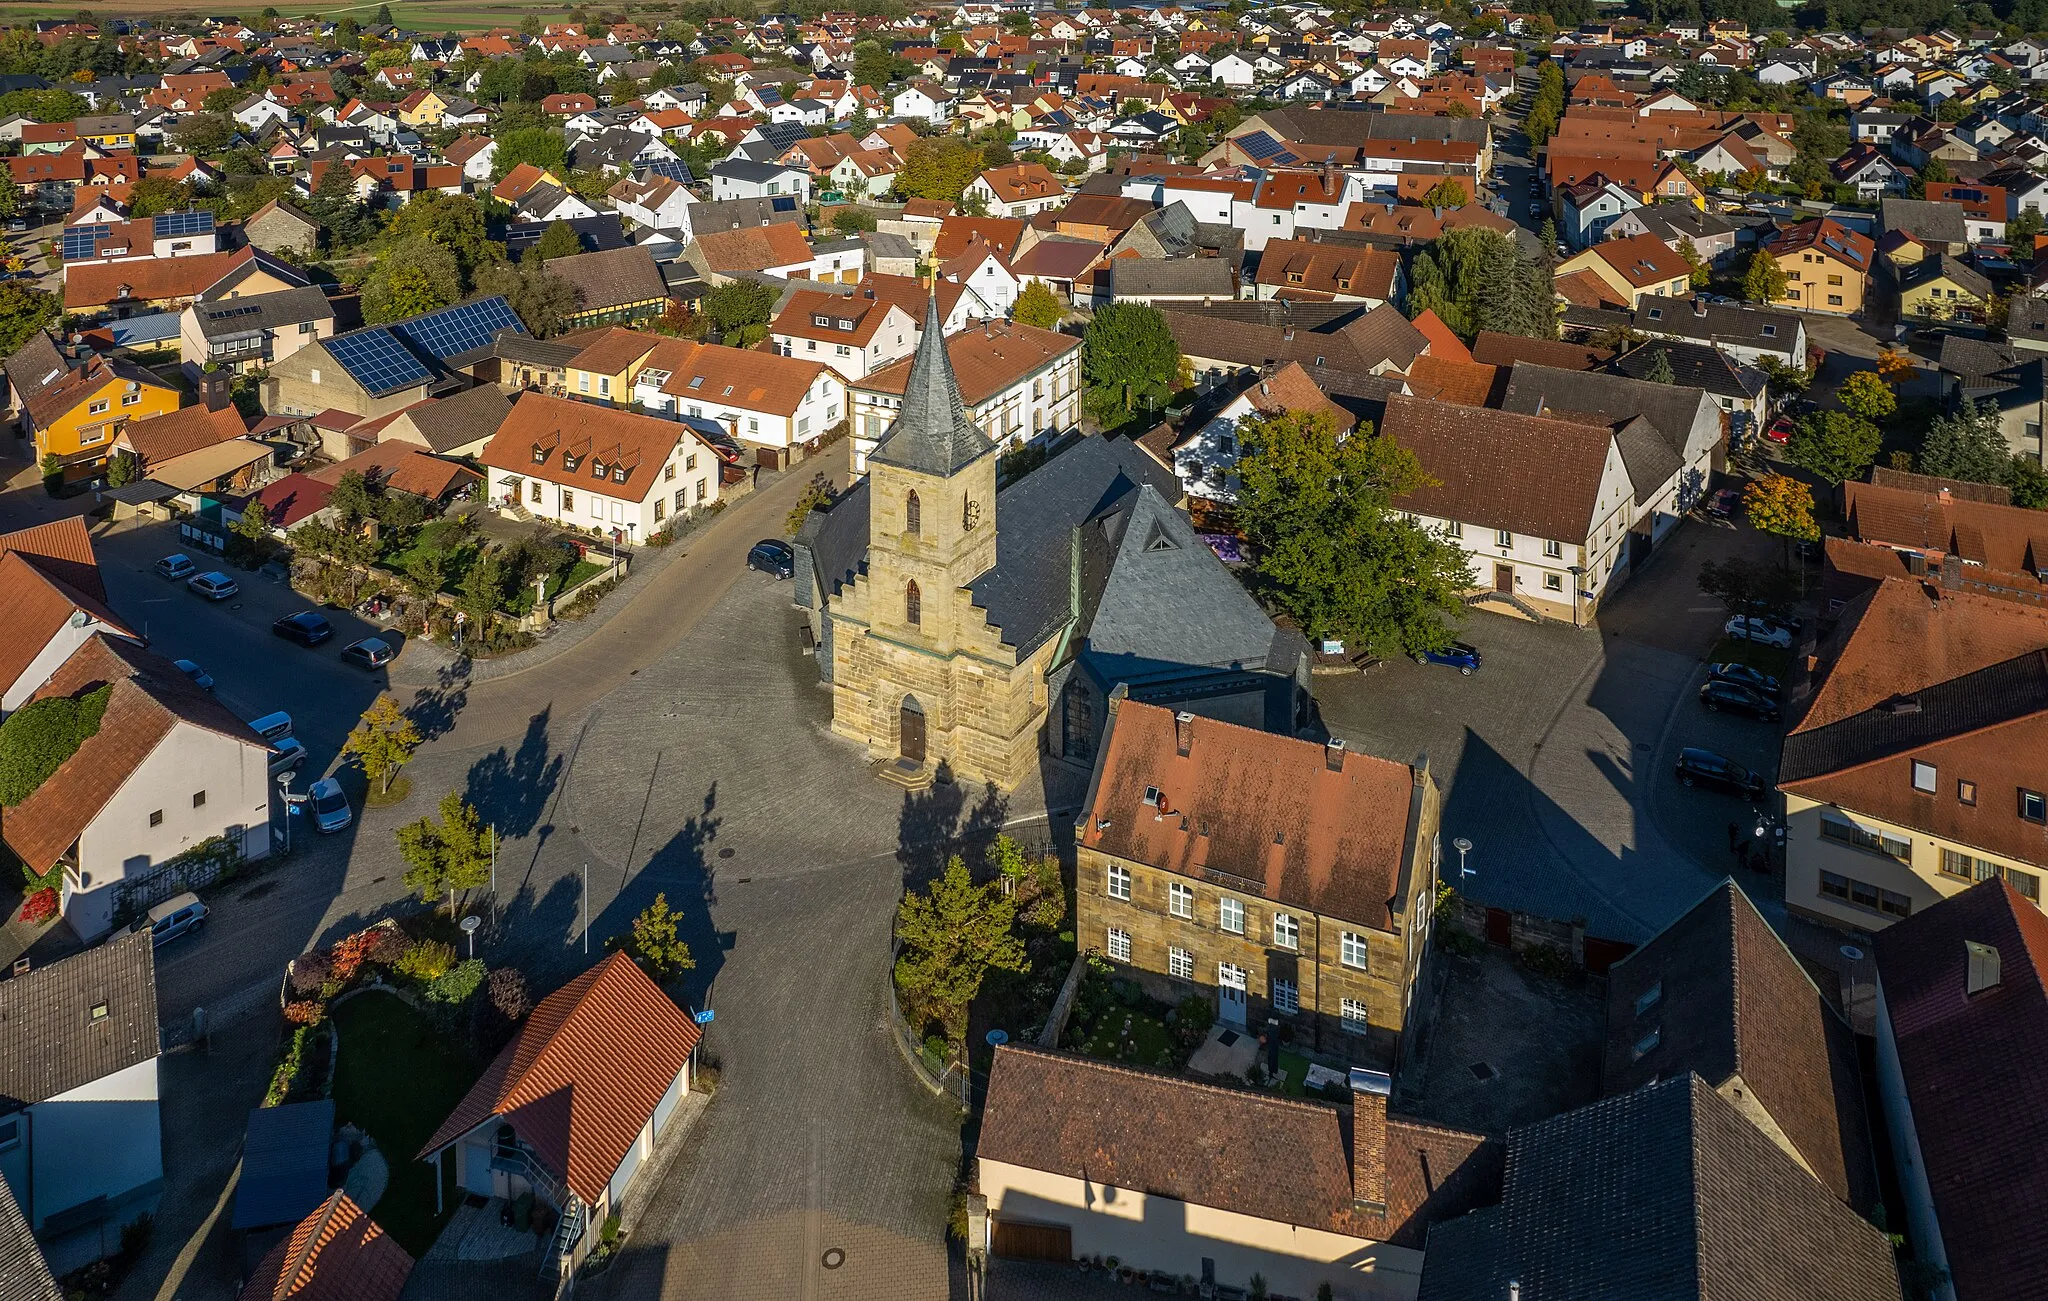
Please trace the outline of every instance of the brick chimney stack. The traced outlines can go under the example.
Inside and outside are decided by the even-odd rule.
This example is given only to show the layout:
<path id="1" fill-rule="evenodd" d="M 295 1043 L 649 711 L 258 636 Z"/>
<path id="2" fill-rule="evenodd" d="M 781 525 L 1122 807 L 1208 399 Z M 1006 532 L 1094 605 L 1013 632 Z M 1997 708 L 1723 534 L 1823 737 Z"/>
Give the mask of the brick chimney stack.
<path id="1" fill-rule="evenodd" d="M 1177 754 L 1181 757 L 1188 757 L 1191 751 L 1195 717 L 1191 712 L 1181 711 L 1175 716 Z"/>
<path id="2" fill-rule="evenodd" d="M 1386 1173 L 1387 1108 L 1392 1079 L 1387 1073 L 1354 1067 L 1349 1073 L 1353 1098 L 1352 1163 L 1354 1190 L 1354 1209 L 1365 1214 L 1384 1214 L 1386 1210 L 1387 1180 Z"/>
<path id="3" fill-rule="evenodd" d="M 1340 738 L 1331 738 L 1325 745 L 1326 768 L 1332 772 L 1342 772 L 1346 753 L 1346 742 Z"/>

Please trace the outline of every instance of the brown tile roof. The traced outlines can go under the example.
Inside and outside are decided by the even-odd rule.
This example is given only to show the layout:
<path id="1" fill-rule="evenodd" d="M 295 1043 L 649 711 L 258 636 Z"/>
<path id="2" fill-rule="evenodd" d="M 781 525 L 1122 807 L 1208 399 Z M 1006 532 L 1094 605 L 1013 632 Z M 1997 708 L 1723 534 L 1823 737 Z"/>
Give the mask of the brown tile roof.
<path id="1" fill-rule="evenodd" d="M 240 1295 L 240 1301 L 397 1301 L 415 1262 L 345 1191 L 338 1190 L 266 1253 Z"/>
<path id="2" fill-rule="evenodd" d="M 614 327 L 597 333 L 586 342 L 579 338 L 575 341 L 583 343 L 582 349 L 569 364 L 571 368 L 609 375 L 618 375 L 649 354 L 660 341 L 660 337 L 620 327 Z"/>
<path id="3" fill-rule="evenodd" d="M 1624 308 L 1629 305 L 1599 276 L 1587 269 L 1556 276 L 1553 286 L 1554 294 L 1574 306 L 1596 308 L 1618 307 Z"/>
<path id="4" fill-rule="evenodd" d="M 1065 186 L 1041 164 L 1014 164 L 985 170 L 978 178 L 992 189 L 1000 201 L 1007 203 L 1023 202 L 1066 194 Z"/>
<path id="5" fill-rule="evenodd" d="M 1416 358 L 1407 373 L 1408 384 L 1415 396 L 1468 407 L 1487 407 L 1495 400 L 1505 372 L 1496 366 L 1439 357 L 1433 353 Z"/>
<path id="6" fill-rule="evenodd" d="M 1400 263 L 1400 255 L 1385 249 L 1331 244 L 1301 239 L 1269 241 L 1262 255 L 1256 279 L 1260 285 L 1301 293 L 1342 294 L 1358 298 L 1392 299 Z"/>
<path id="7" fill-rule="evenodd" d="M 71 310 L 105 306 L 124 299 L 123 288 L 129 301 L 142 302 L 195 297 L 256 256 L 250 247 L 230 251 L 168 258 L 144 258 L 68 267 L 65 282 L 65 307 Z"/>
<path id="8" fill-rule="evenodd" d="M 646 370 L 667 370 L 670 377 L 660 385 L 662 392 L 681 401 L 702 400 L 708 415 L 733 407 L 792 416 L 811 387 L 830 372 L 821 363 L 759 351 L 670 339 L 662 341 L 646 363 Z"/>
<path id="9" fill-rule="evenodd" d="M 375 444 L 362 452 L 316 471 L 309 476 L 316 481 L 337 485 L 344 474 L 353 470 L 378 479 L 385 486 L 436 502 L 455 489 L 478 478 L 477 472 L 462 464 L 430 454 L 407 442 L 394 440 Z"/>
<path id="10" fill-rule="evenodd" d="M 878 297 L 871 298 L 857 292 L 850 296 L 823 290 L 798 289 L 792 293 L 774 320 L 774 333 L 867 349 L 894 304 Z M 906 330 L 906 340 L 913 338 L 920 328 L 921 317 L 911 317 Z M 826 317 L 831 323 L 823 326 L 815 322 L 818 316 Z M 851 329 L 840 329 L 839 321 L 849 321 Z"/>
<path id="11" fill-rule="evenodd" d="M 1402 500 L 1402 508 L 1436 517 L 1570 543 L 1583 541 L 1594 526 L 1598 491 L 1615 435 L 1605 426 L 1456 405 L 1397 395 L 1388 399 L 1381 433 L 1417 455 L 1423 470 L 1436 484 L 1419 488 Z"/>
<path id="12" fill-rule="evenodd" d="M 1594 245 L 1591 251 L 1609 265 L 1632 287 L 1642 289 L 1689 275 L 1689 266 L 1674 250 L 1655 235 L 1643 234 L 1617 239 L 1610 239 Z"/>
<path id="13" fill-rule="evenodd" d="M 1481 330 L 1472 343 L 1472 358 L 1488 365 L 1506 367 L 1524 361 L 1566 370 L 1594 370 L 1616 355 L 1610 350 L 1553 340 L 1545 340 Z"/>
<path id="14" fill-rule="evenodd" d="M 2038 1230 L 2048 1210 L 2048 1111 L 2035 1105 L 2010 1108 L 1985 1104 L 1998 1098 L 2040 1098 L 2042 1061 L 2048 1060 L 2048 917 L 2001 879 L 1983 882 L 1889 927 L 1876 936 L 1876 960 L 1908 1102 L 1956 1294 L 1974 1301 L 2022 1301 L 2037 1296 L 2048 1273 L 2048 1240 Z M 1966 991 L 1967 950 L 1967 943 L 1991 946 L 1998 954 L 2000 984 L 1973 996 Z"/>
<path id="15" fill-rule="evenodd" d="M 1267 415 L 1280 415 L 1291 411 L 1326 414 L 1330 417 L 1339 431 L 1348 431 L 1356 425 L 1356 418 L 1328 398 L 1297 362 L 1289 362 L 1247 387 L 1241 394 L 1257 412 Z"/>
<path id="16" fill-rule="evenodd" d="M 1286 1224 L 1420 1249 L 1431 1224 L 1462 1213 L 1499 1195 L 1501 1148 L 1484 1137 L 1392 1116 L 1374 1125 L 1368 1108 L 1337 1107 L 1233 1088 L 1007 1043 L 995 1051 L 977 1154 L 979 1158 Z M 1377 1157 L 1384 1163 L 1383 1214 L 1360 1209 L 1355 1157 Z"/>
<path id="17" fill-rule="evenodd" d="M 97 396 L 111 385 L 122 382 L 131 382 L 166 391 L 172 388 L 151 371 L 133 362 L 94 355 L 59 379 L 38 391 L 26 404 L 26 411 L 38 428 L 47 428 L 84 403 Z"/>
<path id="18" fill-rule="evenodd" d="M 69 516 L 62 519 L 0 535 L 0 553 L 17 552 L 34 561 L 40 570 L 97 600 L 106 601 L 106 592 L 99 573 L 90 534 L 83 516 Z"/>
<path id="19" fill-rule="evenodd" d="M 125 641 L 97 633 L 79 646 L 33 698 L 76 697 L 108 683 L 113 687 L 99 730 L 25 799 L 7 811 L 0 823 L 0 834 L 26 865 L 43 872 L 70 848 L 96 815 L 114 798 L 136 767 L 181 720 L 262 749 L 261 738 L 168 660 Z"/>
<path id="20" fill-rule="evenodd" d="M 1924 491 L 1866 483 L 1844 483 L 1845 511 L 1852 534 L 1862 541 L 1922 551 L 1938 561 L 1939 555 L 1952 552 L 1971 564 L 2003 572 L 2029 574 L 2048 569 L 2048 512 L 2001 504 L 1969 500 L 1948 491 Z"/>
<path id="21" fill-rule="evenodd" d="M 1608 1030 L 1602 1088 L 1611 1097 L 1656 1081 L 1694 1071 L 1715 1089 L 1741 1089 L 1768 1114 L 1778 1133 L 1771 1135 L 1839 1199 L 1866 1214 L 1877 1198 L 1871 1140 L 1853 1031 L 1738 885 L 1728 880 L 1610 971 L 1608 989 Z M 1636 1050 L 1654 1030 L 1655 1045 L 1638 1055 Z"/>
<path id="22" fill-rule="evenodd" d="M 1025 223 L 1019 219 L 957 216 L 946 216 L 942 221 L 930 261 L 944 263 L 959 255 L 977 238 L 993 246 L 999 253 L 1014 254 L 1023 235 Z M 921 321 L 922 311 L 915 314 Z"/>
<path id="23" fill-rule="evenodd" d="M 638 245 L 549 259 L 546 270 L 570 284 L 579 294 L 581 310 L 595 310 L 661 299 L 667 296 L 666 283 L 650 252 L 646 248 Z M 767 229 L 785 229 L 778 225 Z"/>
<path id="24" fill-rule="evenodd" d="M 477 1083 L 418 1154 L 423 1160 L 491 1118 L 503 1119 L 587 1203 L 595 1203 L 698 1042 L 700 1027 L 622 953 L 615 953 L 540 1002 Z"/>
<path id="25" fill-rule="evenodd" d="M 568 400 L 530 392 L 519 401 L 481 454 L 482 464 L 565 486 L 633 501 L 644 501 L 657 486 L 660 470 L 681 441 L 698 436 L 687 425 L 626 410 Z M 577 457 L 578 467 L 572 471 L 563 468 L 566 457 Z M 622 467 L 628 474 L 624 483 L 617 482 L 613 475 Z M 605 466 L 605 477 L 595 477 L 596 464 Z M 535 462 L 535 449 L 543 450 L 545 459 Z"/>
<path id="26" fill-rule="evenodd" d="M 294 472 L 268 483 L 251 499 L 263 506 L 270 527 L 289 530 L 326 507 L 333 491 L 332 485 L 318 482 L 302 472 Z"/>
<path id="27" fill-rule="evenodd" d="M 1829 218 L 1816 218 L 1781 230 L 1767 237 L 1763 246 L 1780 259 L 1788 254 L 1811 251 L 1863 272 L 1871 270 L 1876 245 L 1867 237 L 1851 231 Z"/>
<path id="28" fill-rule="evenodd" d="M 117 631 L 132 634 L 104 604 L 50 575 L 43 567 L 17 552 L 0 552 L 0 690 L 13 685 L 44 651 L 75 613 L 80 611 Z"/>
<path id="29" fill-rule="evenodd" d="M 1433 310 L 1425 309 L 1412 320 L 1412 326 L 1426 338 L 1429 354 L 1445 360 L 1468 362 L 1476 360 L 1467 347 Z"/>
<path id="30" fill-rule="evenodd" d="M 244 437 L 248 432 L 247 422 L 232 404 L 214 412 L 202 404 L 132 422 L 126 426 L 116 443 L 127 447 L 138 455 L 146 468 L 225 441 Z"/>
<path id="31" fill-rule="evenodd" d="M 1408 766 L 1350 751 L 1343 754 L 1341 771 L 1330 771 L 1323 746 L 1197 717 L 1188 754 L 1178 753 L 1174 710 L 1125 700 L 1118 708 L 1099 763 L 1081 842 L 1094 850 L 1197 878 L 1216 870 L 1254 883 L 1266 899 L 1390 932 L 1405 900 L 1412 847 L 1407 844 L 1410 805 L 1418 775 Z M 1142 799 L 1148 787 L 1162 792 L 1165 816 Z"/>
<path id="32" fill-rule="evenodd" d="M 989 399 L 1029 374 L 1078 349 L 1081 341 L 1076 337 L 1013 322 L 993 321 L 961 330 L 946 338 L 946 350 L 963 398 L 971 407 Z M 903 393 L 914 357 L 904 357 L 848 386 L 863 391 L 899 394 Z"/>
<path id="33" fill-rule="evenodd" d="M 705 273 L 731 273 L 743 271 L 757 271 L 809 262 L 812 256 L 810 245 L 797 225 L 788 223 L 698 233 L 695 242 L 705 261 Z"/>
<path id="34" fill-rule="evenodd" d="M 147 934 L 124 933 L 106 943 L 0 982 L 0 1024 L 6 1025 L 11 1038 L 35 1048 L 0 1054 L 0 1094 L 13 1106 L 38 1104 L 160 1055 L 153 946 Z M 91 1009 L 104 1002 L 107 1014 L 95 1020 Z"/>

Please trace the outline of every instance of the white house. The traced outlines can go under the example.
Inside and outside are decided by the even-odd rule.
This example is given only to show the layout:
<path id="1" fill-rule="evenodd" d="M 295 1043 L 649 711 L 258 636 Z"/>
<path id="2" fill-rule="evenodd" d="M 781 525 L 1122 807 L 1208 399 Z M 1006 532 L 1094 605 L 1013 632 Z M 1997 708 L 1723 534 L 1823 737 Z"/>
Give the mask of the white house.
<path id="1" fill-rule="evenodd" d="M 1069 197 L 1066 186 L 1043 165 L 1026 163 L 987 169 L 966 187 L 963 198 L 978 198 L 985 205 L 988 216 L 1002 218 L 1027 218 L 1066 204 Z"/>
<path id="2" fill-rule="evenodd" d="M 106 595 L 95 563 L 76 559 L 93 555 L 91 545 L 82 517 L 75 516 L 0 536 L 0 588 L 11 596 L 9 635 L 0 656 L 0 718 L 18 709 L 86 641 L 100 632 L 138 642 L 142 640 L 106 606 Z"/>
<path id="3" fill-rule="evenodd" d="M 812 359 L 666 339 L 648 355 L 631 381 L 631 400 L 642 409 L 676 419 L 713 422 L 736 444 L 752 449 L 758 462 L 771 466 L 799 458 L 846 416 L 846 383 L 831 369 Z"/>
<path id="4" fill-rule="evenodd" d="M 1212 83 L 1226 86 L 1235 89 L 1248 89 L 1256 82 L 1257 74 L 1252 62 L 1240 54 L 1233 51 L 1213 61 L 1209 69 Z"/>
<path id="5" fill-rule="evenodd" d="M 892 100 L 892 113 L 899 118 L 916 118 L 930 122 L 933 126 L 943 126 L 951 121 L 956 107 L 954 93 L 932 85 L 912 83 L 896 93 Z"/>
<path id="6" fill-rule="evenodd" d="M 793 195 L 800 204 L 809 202 L 812 178 L 805 169 L 781 164 L 765 163 L 734 157 L 714 165 L 710 171 L 713 201 Z"/>
<path id="7" fill-rule="evenodd" d="M 688 510 L 705 508 L 718 501 L 720 454 L 703 433 L 680 421 L 659 419 L 618 408 L 529 393 L 517 403 L 482 453 L 489 501 L 505 510 L 525 512 L 580 531 L 591 531 L 624 542 L 640 543 Z"/>
<path id="8" fill-rule="evenodd" d="M 186 886 L 181 854 L 218 840 L 225 854 L 256 860 L 269 854 L 272 783 L 268 771 L 269 747 L 242 722 L 168 660 L 104 632 L 85 639 L 25 703 L 106 690 L 101 726 L 28 796 L 8 810 L 0 834 L 23 863 L 39 874 L 63 866 L 62 909 L 73 930 L 89 941 L 107 934 L 122 903 L 152 903 Z"/>
<path id="9" fill-rule="evenodd" d="M 692 234 L 689 209 L 696 201 L 688 189 L 671 178 L 650 174 L 644 179 L 623 179 L 607 193 L 617 212 L 641 226 L 677 234 L 679 241 L 686 243 Z"/>
<path id="10" fill-rule="evenodd" d="M 1022 282 L 992 247 L 976 239 L 970 242 L 965 250 L 941 266 L 938 275 L 948 282 L 960 284 L 975 306 L 973 314 L 994 317 L 1007 315 L 1021 294 Z"/>
<path id="11" fill-rule="evenodd" d="M 1201 426 L 1189 432 L 1171 448 L 1172 468 L 1181 481 L 1183 490 L 1188 496 L 1227 506 L 1236 502 L 1239 484 L 1235 471 L 1241 450 L 1239 428 L 1246 420 L 1294 411 L 1327 415 L 1341 435 L 1355 427 L 1356 419 L 1334 403 L 1319 389 L 1299 363 L 1291 360 L 1268 375 L 1261 375 Z"/>
<path id="12" fill-rule="evenodd" d="M 858 289 L 850 294 L 799 288 L 792 294 L 775 319 L 770 336 L 781 355 L 822 363 L 844 380 L 852 382 L 900 358 L 909 356 L 916 346 L 920 332 L 920 322 L 898 303 Z"/>
<path id="13" fill-rule="evenodd" d="M 0 982 L 0 1019 L 15 1047 L 0 1056 L 0 1173 L 56 1272 L 68 1272 L 110 1253 L 120 1242 L 120 1230 L 157 1206 L 163 1181 L 158 1064 L 160 1047 L 152 936 L 134 932 Z"/>

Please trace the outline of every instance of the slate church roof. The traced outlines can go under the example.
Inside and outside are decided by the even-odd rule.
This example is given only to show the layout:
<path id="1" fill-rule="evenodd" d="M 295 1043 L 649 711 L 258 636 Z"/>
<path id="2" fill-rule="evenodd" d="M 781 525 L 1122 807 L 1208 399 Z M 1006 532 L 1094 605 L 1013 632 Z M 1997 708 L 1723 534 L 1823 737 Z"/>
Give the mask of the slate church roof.
<path id="1" fill-rule="evenodd" d="M 910 371 L 900 411 L 871 454 L 868 460 L 936 476 L 949 476 L 994 450 L 994 443 L 969 419 L 946 348 L 936 295 L 928 298 L 923 330 Z"/>

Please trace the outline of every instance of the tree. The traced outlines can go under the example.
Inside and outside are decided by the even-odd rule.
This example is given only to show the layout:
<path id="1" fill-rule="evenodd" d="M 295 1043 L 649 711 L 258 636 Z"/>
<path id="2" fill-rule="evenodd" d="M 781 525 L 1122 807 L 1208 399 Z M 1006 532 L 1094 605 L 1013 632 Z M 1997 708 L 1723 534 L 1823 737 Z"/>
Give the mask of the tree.
<path id="1" fill-rule="evenodd" d="M 1711 280 L 1711 273 L 1709 268 L 1689 236 L 1681 236 L 1677 251 L 1686 262 L 1689 268 L 1689 286 L 1694 289 L 1701 289 L 1707 287 Z"/>
<path id="2" fill-rule="evenodd" d="M 2043 232 L 2044 225 L 2042 215 L 2039 210 L 2032 207 L 2025 207 L 2007 224 L 2005 237 L 2014 254 L 2030 260 L 2035 237 Z"/>
<path id="3" fill-rule="evenodd" d="M 584 251 L 581 235 L 566 220 L 556 220 L 549 224 L 526 256 L 542 263 L 551 258 L 574 256 Z"/>
<path id="4" fill-rule="evenodd" d="M 1814 376 L 1808 368 L 1791 366 L 1770 355 L 1763 355 L 1757 362 L 1757 366 L 1766 376 L 1771 387 L 1787 393 L 1805 392 L 1810 386 Z"/>
<path id="5" fill-rule="evenodd" d="M 582 306 L 581 292 L 563 277 L 548 269 L 544 260 L 530 257 L 517 264 L 499 262 L 483 266 L 476 275 L 473 287 L 477 294 L 502 295 L 531 333 L 539 338 L 552 338 Z"/>
<path id="6" fill-rule="evenodd" d="M 1870 371 L 1858 371 L 1846 379 L 1839 390 L 1838 396 L 1843 408 L 1866 421 L 1880 422 L 1893 414 L 1897 408 L 1897 399 L 1891 389 L 1877 373 Z"/>
<path id="7" fill-rule="evenodd" d="M 1649 382 L 1668 385 L 1675 383 L 1675 375 L 1667 348 L 1655 346 L 1642 378 Z"/>
<path id="8" fill-rule="evenodd" d="M 463 577 L 460 606 L 474 626 L 472 636 L 484 636 L 489 629 L 492 616 L 506 597 L 506 567 L 500 549 L 490 547 L 481 552 L 470 565 Z"/>
<path id="9" fill-rule="evenodd" d="M 1748 301 L 1767 304 L 1784 299 L 1788 288 L 1788 279 L 1774 256 L 1766 250 L 1759 249 L 1752 253 L 1743 281 L 1743 294 Z"/>
<path id="10" fill-rule="evenodd" d="M 130 217 L 135 219 L 188 209 L 191 203 L 192 192 L 189 186 L 160 177 L 146 176 L 136 182 L 130 190 Z"/>
<path id="11" fill-rule="evenodd" d="M 133 450 L 121 449 L 108 458 L 106 465 L 106 480 L 109 487 L 121 487 L 138 481 L 142 475 L 141 459 Z"/>
<path id="12" fill-rule="evenodd" d="M 1327 412 L 1295 412 L 1249 419 L 1239 425 L 1237 524 L 1252 548 L 1257 573 L 1274 602 L 1312 636 L 1337 636 L 1355 649 L 1382 652 L 1439 649 L 1451 640 L 1446 621 L 1462 614 L 1461 594 L 1474 583 L 1461 545 L 1404 517 L 1395 500 L 1429 483 L 1415 455 L 1364 426 L 1341 438 L 1336 422 Z"/>
<path id="13" fill-rule="evenodd" d="M 1902 384 L 1915 373 L 1917 366 L 1909 354 L 1891 345 L 1883 345 L 1875 362 L 1876 373 L 1886 384 L 1896 386 Z"/>
<path id="14" fill-rule="evenodd" d="M 2001 483 L 2007 475 L 2011 454 L 2001 426 L 1999 413 L 1994 403 L 1974 403 L 1966 398 L 1958 409 L 1931 420 L 1916 464 L 1921 474 L 1970 482 Z"/>
<path id="15" fill-rule="evenodd" d="M 983 169 L 983 152 L 954 135 L 919 139 L 910 143 L 904 151 L 904 162 L 896 177 L 894 189 L 907 198 L 921 198 L 951 203 L 959 202 L 963 193 Z"/>
<path id="16" fill-rule="evenodd" d="M 2015 454 L 2009 465 L 2006 479 L 2013 505 L 2034 510 L 2048 509 L 2048 470 L 2044 470 L 2039 461 L 2024 454 Z"/>
<path id="17" fill-rule="evenodd" d="M 439 822 L 426 816 L 397 829 L 396 837 L 402 858 L 409 864 L 403 881 L 426 902 L 447 893 L 451 917 L 455 911 L 455 893 L 488 885 L 495 846 L 495 832 L 483 826 L 478 810 L 463 799 L 460 792 L 450 791 L 438 802 Z"/>
<path id="18" fill-rule="evenodd" d="M 751 280 L 737 280 L 711 289 L 703 298 L 703 311 L 728 344 L 746 347 L 765 337 L 777 295 L 772 288 Z"/>
<path id="19" fill-rule="evenodd" d="M 1486 228 L 1468 227 L 1447 233 L 1416 254 L 1410 269 L 1409 316 L 1418 317 L 1426 310 L 1432 311 L 1455 333 L 1469 340 L 1481 329 L 1538 338 L 1555 338 L 1556 318 L 1551 274 L 1547 262 L 1523 257 L 1510 239 Z"/>
<path id="20" fill-rule="evenodd" d="M 830 224 L 834 230 L 842 234 L 849 234 L 876 230 L 878 225 L 875 214 L 863 208 L 849 204 L 834 208 L 831 213 Z M 865 181 L 856 181 L 855 185 L 864 185 Z"/>
<path id="21" fill-rule="evenodd" d="M 453 255 L 460 276 L 466 282 L 479 266 L 504 259 L 504 247 L 489 239 L 484 211 L 475 199 L 469 196 L 433 193 L 418 196 L 400 208 L 386 231 L 394 245 L 415 240 L 432 243 L 448 250 Z"/>
<path id="22" fill-rule="evenodd" d="M 303 207 L 322 226 L 329 247 L 340 251 L 360 243 L 372 233 L 373 226 L 354 187 L 352 170 L 342 160 L 330 160 Z"/>
<path id="23" fill-rule="evenodd" d="M 1100 410 L 1130 413 L 1141 397 L 1150 405 L 1170 392 L 1179 371 L 1181 354 L 1162 313 L 1148 305 L 1136 303 L 1111 303 L 1096 311 L 1083 336 L 1082 373 Z"/>
<path id="24" fill-rule="evenodd" d="M 1013 309 L 1014 319 L 1019 323 L 1043 329 L 1055 329 L 1064 315 L 1064 309 L 1055 294 L 1041 281 L 1033 280 L 1024 288 Z"/>
<path id="25" fill-rule="evenodd" d="M 1778 614 L 1790 609 L 1799 595 L 1793 578 L 1783 567 L 1732 557 L 1725 561 L 1708 560 L 1701 564 L 1698 581 L 1701 592 L 1719 600 L 1731 614 Z"/>
<path id="26" fill-rule="evenodd" d="M 567 146 L 562 134 L 543 126 L 531 126 L 505 131 L 495 137 L 497 145 L 493 158 L 493 179 L 501 179 L 521 163 L 530 163 L 541 170 L 564 178 L 567 172 Z"/>
<path id="27" fill-rule="evenodd" d="M 228 149 L 237 135 L 238 123 L 228 115 L 216 112 L 194 114 L 172 128 L 171 135 L 176 144 L 184 151 L 198 157 L 216 155 Z"/>
<path id="28" fill-rule="evenodd" d="M 614 946 L 623 949 L 651 980 L 660 983 L 681 972 L 694 969 L 695 962 L 688 945 L 678 935 L 678 914 L 671 910 L 663 893 L 658 893 L 654 901 L 633 918 L 630 933 L 615 938 Z"/>
<path id="29" fill-rule="evenodd" d="M 462 275 L 456 256 L 447 247 L 426 238 L 415 237 L 393 244 L 377 262 L 362 290 L 362 308 L 366 322 L 381 323 L 405 320 L 452 304 L 462 297 Z"/>
<path id="30" fill-rule="evenodd" d="M 907 892 L 898 908 L 896 933 L 902 947 L 895 965 L 895 980 L 902 993 L 943 1019 L 954 1032 L 964 1031 L 965 1011 L 991 971 L 1021 972 L 1029 969 L 1024 947 L 1013 931 L 1015 904 L 993 884 L 975 885 L 961 857 L 954 855 L 924 893 Z"/>
<path id="31" fill-rule="evenodd" d="M 369 781 L 376 784 L 380 794 L 388 793 L 392 782 L 400 768 L 410 761 L 423 739 L 414 722 L 405 715 L 394 697 L 380 694 L 362 716 L 345 741 L 342 753 L 355 755 Z"/>
<path id="32" fill-rule="evenodd" d="M 1788 454 L 1793 463 L 1836 485 L 1857 477 L 1874 461 L 1882 440 L 1880 428 L 1870 420 L 1849 412 L 1826 411 L 1814 413 L 1797 423 L 1788 445 Z M 1857 378 L 1870 378 L 1869 372 L 1859 372 Z M 1889 397 L 1889 391 L 1878 385 L 1879 390 Z"/>
<path id="33" fill-rule="evenodd" d="M 338 478 L 328 498 L 328 508 L 335 516 L 344 532 L 350 530 L 360 521 L 375 517 L 377 509 L 375 491 L 368 477 L 360 470 L 351 469 L 343 472 Z"/>
<path id="34" fill-rule="evenodd" d="M 1817 541 L 1821 535 L 1815 516 L 1815 505 L 1811 489 L 1804 483 L 1785 475 L 1770 474 L 1750 482 L 1744 493 L 1744 502 L 1751 525 L 1760 531 L 1778 536 L 1785 540 L 1788 553 L 1790 541 Z"/>
<path id="35" fill-rule="evenodd" d="M 1423 205 L 1438 208 L 1457 208 L 1465 206 L 1469 201 L 1469 195 L 1463 184 L 1454 178 L 1446 178 L 1433 185 L 1422 197 Z"/>

